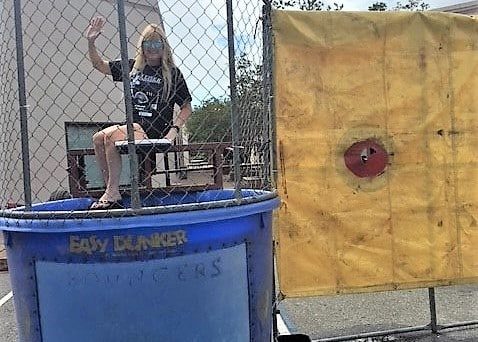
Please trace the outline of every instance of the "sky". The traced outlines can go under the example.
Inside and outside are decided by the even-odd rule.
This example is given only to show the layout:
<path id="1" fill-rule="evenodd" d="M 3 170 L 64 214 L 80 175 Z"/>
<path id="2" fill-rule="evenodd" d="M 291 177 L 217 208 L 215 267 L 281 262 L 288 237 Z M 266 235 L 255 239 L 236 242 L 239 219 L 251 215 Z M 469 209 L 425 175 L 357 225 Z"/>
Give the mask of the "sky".
<path id="1" fill-rule="evenodd" d="M 366 11 L 370 5 L 377 1 L 371 0 L 372 1 L 364 0 L 344 0 L 340 1 L 325 1 L 323 2 L 331 3 L 336 2 L 345 4 L 343 10 L 352 11 Z M 429 4 L 431 9 L 453 5 L 458 3 L 467 2 L 466 0 L 462 1 L 456 0 L 425 0 L 425 2 Z M 388 8 L 393 8 L 396 4 L 398 0 L 380 0 L 385 3 L 386 3 Z M 408 1 L 404 0 L 401 3 L 405 3 Z"/>

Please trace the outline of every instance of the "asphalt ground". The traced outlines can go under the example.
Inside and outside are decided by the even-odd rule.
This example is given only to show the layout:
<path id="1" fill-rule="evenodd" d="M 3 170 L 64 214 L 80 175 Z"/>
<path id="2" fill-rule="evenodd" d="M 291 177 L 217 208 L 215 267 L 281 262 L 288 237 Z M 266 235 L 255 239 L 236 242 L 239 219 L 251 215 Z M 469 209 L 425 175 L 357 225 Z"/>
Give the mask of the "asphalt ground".
<path id="1" fill-rule="evenodd" d="M 279 306 L 283 318 L 288 330 L 292 333 L 301 333 L 309 335 L 313 340 L 384 330 L 427 325 L 430 321 L 428 289 L 426 289 L 320 297 L 283 300 Z M 478 285 L 465 285 L 461 286 L 440 287 L 435 289 L 435 293 L 438 324 L 450 324 L 460 322 L 478 320 Z M 425 331 L 383 337 L 350 339 L 347 341 L 368 342 L 402 341 L 407 342 L 478 342 L 478 324 L 473 326 L 442 330 L 438 335 Z M 0 342 L 16 342 L 18 338 L 14 312 L 13 299 L 8 297 L 11 290 L 8 272 L 0 272 Z"/>
<path id="2" fill-rule="evenodd" d="M 279 306 L 284 321 L 291 333 L 300 333 L 308 335 L 314 340 L 353 335 L 427 325 L 431 321 L 428 289 L 408 290 L 320 297 L 283 300 Z M 478 321 L 478 285 L 471 285 L 440 287 L 435 288 L 436 313 L 438 325 L 448 325 L 460 322 Z M 478 324 L 466 327 L 439 330 L 439 334 L 432 334 L 430 330 L 372 338 L 353 339 L 348 341 L 369 341 L 444 342 L 478 342 Z"/>
<path id="3" fill-rule="evenodd" d="M 0 307 L 0 341 L 5 342 L 14 342 L 18 341 L 18 336 L 17 331 L 14 311 L 13 298 L 9 298 L 9 294 L 11 290 L 9 278 L 9 274 L 6 272 L 0 272 L 0 304 L 2 304 Z"/>

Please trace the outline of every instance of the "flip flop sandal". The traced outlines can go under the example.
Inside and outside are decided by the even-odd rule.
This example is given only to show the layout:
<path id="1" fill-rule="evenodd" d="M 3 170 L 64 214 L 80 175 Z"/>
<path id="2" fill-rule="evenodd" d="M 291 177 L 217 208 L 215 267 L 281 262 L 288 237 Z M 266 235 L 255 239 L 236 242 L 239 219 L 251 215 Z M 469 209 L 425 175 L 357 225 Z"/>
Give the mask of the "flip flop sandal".
<path id="1" fill-rule="evenodd" d="M 124 209 L 124 206 L 118 201 L 109 201 L 99 200 L 92 203 L 89 209 L 92 210 L 101 210 L 120 209 Z"/>

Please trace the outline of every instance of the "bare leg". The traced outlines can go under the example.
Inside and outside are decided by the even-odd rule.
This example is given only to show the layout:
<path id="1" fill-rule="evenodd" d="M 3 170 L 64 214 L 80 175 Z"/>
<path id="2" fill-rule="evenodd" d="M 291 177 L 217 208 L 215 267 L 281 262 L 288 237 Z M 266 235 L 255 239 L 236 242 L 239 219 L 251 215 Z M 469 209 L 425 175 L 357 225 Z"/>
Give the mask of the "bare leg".
<path id="1" fill-rule="evenodd" d="M 108 184 L 109 174 L 108 166 L 106 160 L 104 141 L 105 139 L 105 134 L 101 131 L 96 133 L 93 136 L 93 141 L 96 159 L 99 167 L 102 174 L 105 185 Z"/>
<path id="2" fill-rule="evenodd" d="M 115 146 L 115 141 L 125 140 L 127 137 L 127 130 L 125 125 L 122 126 L 116 125 L 107 128 L 96 134 L 95 133 L 94 140 L 97 135 L 101 134 L 97 139 L 103 138 L 103 143 L 95 143 L 95 152 L 99 166 L 101 167 L 106 186 L 105 193 L 101 196 L 100 201 L 117 201 L 121 199 L 121 195 L 119 191 L 119 183 L 121 172 L 121 157 Z M 140 125 L 134 123 L 134 136 L 136 140 L 147 139 L 147 137 Z"/>
<path id="3" fill-rule="evenodd" d="M 106 184 L 106 189 L 104 194 L 99 200 L 116 201 L 121 199 L 121 195 L 119 191 L 119 184 L 122 166 L 120 153 L 117 150 L 115 146 L 115 141 L 126 140 L 126 133 L 118 129 L 105 136 L 104 140 L 105 152 L 106 159 L 108 170 L 108 180 Z"/>

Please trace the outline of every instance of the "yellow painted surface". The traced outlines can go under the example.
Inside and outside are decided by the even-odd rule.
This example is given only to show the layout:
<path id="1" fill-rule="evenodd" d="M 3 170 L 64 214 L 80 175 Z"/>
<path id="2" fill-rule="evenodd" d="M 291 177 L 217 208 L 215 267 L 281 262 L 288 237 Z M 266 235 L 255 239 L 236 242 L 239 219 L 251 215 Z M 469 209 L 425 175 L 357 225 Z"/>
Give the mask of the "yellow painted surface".
<path id="1" fill-rule="evenodd" d="M 275 49 L 274 78 L 279 176 L 278 183 L 282 204 L 276 219 L 280 289 L 285 296 L 297 296 L 381 290 L 476 282 L 478 278 L 478 135 L 478 22 L 471 17 L 434 12 L 418 13 L 302 12 L 276 11 L 273 18 Z M 352 144 L 368 138 L 378 139 L 389 154 L 389 163 L 384 173 L 374 178 L 357 178 L 345 167 L 343 154 Z"/>

